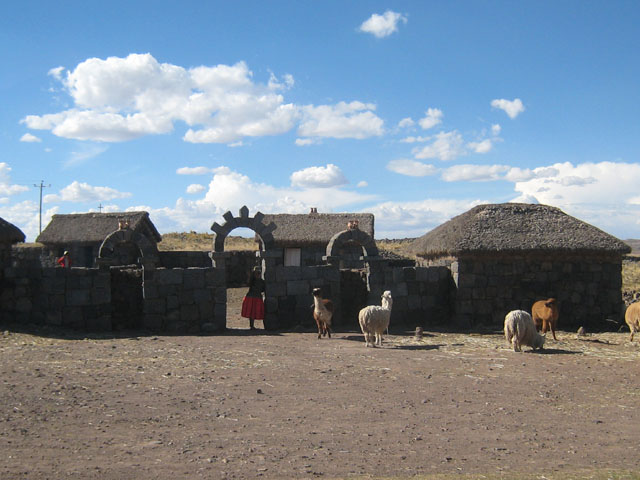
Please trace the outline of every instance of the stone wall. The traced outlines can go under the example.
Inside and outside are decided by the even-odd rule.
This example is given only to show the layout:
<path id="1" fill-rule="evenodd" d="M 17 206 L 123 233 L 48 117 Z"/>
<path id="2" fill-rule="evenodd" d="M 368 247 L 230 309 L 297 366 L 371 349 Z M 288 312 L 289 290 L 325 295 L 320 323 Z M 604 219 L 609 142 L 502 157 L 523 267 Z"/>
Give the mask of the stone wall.
<path id="1" fill-rule="evenodd" d="M 459 259 L 451 264 L 452 275 L 457 287 L 456 309 L 457 319 L 461 325 L 483 325 L 501 327 L 506 313 L 515 309 L 530 311 L 533 303 L 538 300 L 553 297 L 558 300 L 560 313 L 559 322 L 560 329 L 572 330 L 582 326 L 591 331 L 611 328 L 613 324 L 606 319 L 620 320 L 623 308 L 621 297 L 621 270 L 622 260 L 620 256 L 572 256 L 529 255 L 508 257 L 480 256 Z"/>
<path id="2" fill-rule="evenodd" d="M 226 267 L 227 287 L 234 288 L 248 286 L 249 274 L 253 267 L 261 265 L 255 251 L 229 251 L 226 260 Z M 161 265 L 166 268 L 212 268 L 212 261 L 208 251 L 160 251 L 159 256 Z"/>
<path id="3" fill-rule="evenodd" d="M 143 292 L 144 298 L 143 313 L 143 326 L 148 329 L 172 332 L 193 333 L 222 331 L 226 325 L 226 286 L 223 270 L 212 268 L 161 269 L 145 269 L 143 273 Z"/>
<path id="4" fill-rule="evenodd" d="M 111 329 L 111 309 L 110 276 L 109 272 L 96 269 L 76 268 L 71 269 L 10 266 L 4 269 L 4 286 L 1 300 L 3 321 L 52 325 L 94 331 Z"/>
<path id="5" fill-rule="evenodd" d="M 335 307 L 333 325 L 338 328 L 359 329 L 357 315 L 358 310 L 367 305 L 380 305 L 380 298 L 384 290 L 391 290 L 394 301 L 391 320 L 392 324 L 405 327 L 445 325 L 451 321 L 453 309 L 453 284 L 450 271 L 445 267 L 407 267 L 405 262 L 392 262 L 381 259 L 370 259 L 363 270 L 342 270 L 336 265 L 308 267 L 286 267 L 279 265 L 265 270 L 266 296 L 266 310 L 265 327 L 269 329 L 290 328 L 296 325 L 313 326 L 312 308 L 313 302 L 312 289 L 318 287 L 322 288 L 324 297 L 332 300 Z M 353 287 L 358 278 L 344 274 L 350 272 L 361 277 L 368 295 L 361 299 L 357 292 L 361 289 Z"/>

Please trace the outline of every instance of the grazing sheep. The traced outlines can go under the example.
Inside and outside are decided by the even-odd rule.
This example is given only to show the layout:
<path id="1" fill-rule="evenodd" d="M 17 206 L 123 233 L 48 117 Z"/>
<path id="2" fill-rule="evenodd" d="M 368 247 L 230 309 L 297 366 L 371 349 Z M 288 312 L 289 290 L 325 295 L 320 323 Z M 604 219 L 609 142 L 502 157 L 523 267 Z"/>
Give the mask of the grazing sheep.
<path id="1" fill-rule="evenodd" d="M 631 332 L 630 337 L 630 341 L 633 341 L 634 333 L 640 332 L 640 302 L 636 302 L 629 305 L 626 310 L 625 315 L 625 321 L 629 327 Z"/>
<path id="2" fill-rule="evenodd" d="M 532 314 L 531 314 L 537 330 L 541 330 L 544 335 L 550 328 L 554 340 L 557 340 L 555 332 L 559 315 L 556 299 L 552 298 L 535 302 L 532 307 Z"/>
<path id="3" fill-rule="evenodd" d="M 542 350 L 544 345 L 545 337 L 537 333 L 534 323 L 531 316 L 528 312 L 521 310 L 515 310 L 510 312 L 505 316 L 504 327 L 504 332 L 507 343 L 513 346 L 514 351 L 522 351 L 521 347 L 524 345 L 532 347 L 533 350 L 538 349 Z"/>
<path id="4" fill-rule="evenodd" d="M 314 303 L 313 316 L 318 328 L 318 338 L 320 339 L 324 334 L 331 338 L 331 322 L 334 309 L 332 301 L 328 299 L 322 299 L 321 288 L 314 288 L 312 292 L 314 299 Z"/>
<path id="5" fill-rule="evenodd" d="M 386 291 L 382 294 L 381 301 L 381 306 L 368 306 L 360 310 L 358 317 L 360 326 L 365 338 L 366 347 L 382 346 L 382 334 L 388 328 L 393 300 L 390 291 Z"/>

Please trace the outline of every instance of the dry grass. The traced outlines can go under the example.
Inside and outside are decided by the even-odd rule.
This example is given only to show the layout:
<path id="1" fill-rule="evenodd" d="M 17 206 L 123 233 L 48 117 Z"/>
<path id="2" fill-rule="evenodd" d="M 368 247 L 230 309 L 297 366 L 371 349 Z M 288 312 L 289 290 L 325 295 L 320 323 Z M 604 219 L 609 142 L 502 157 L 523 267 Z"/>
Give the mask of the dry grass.
<path id="1" fill-rule="evenodd" d="M 162 235 L 163 240 L 158 245 L 159 250 L 164 251 L 207 251 L 211 250 L 214 236 L 212 234 L 191 232 L 184 232 L 180 233 L 175 232 Z M 258 244 L 255 242 L 253 236 L 249 238 L 229 235 L 225 241 L 225 250 L 244 250 L 253 251 L 258 249 Z M 398 253 L 402 247 L 414 240 L 409 238 L 407 239 L 387 239 L 375 240 L 379 249 Z"/>
<path id="2" fill-rule="evenodd" d="M 622 268 L 622 290 L 625 291 L 636 290 L 640 290 L 640 261 L 624 261 Z"/>
<path id="3" fill-rule="evenodd" d="M 162 251 L 212 251 L 214 235 L 212 234 L 190 232 L 174 233 L 162 234 L 162 241 L 158 245 L 158 249 Z M 253 237 L 248 238 L 236 236 L 228 236 L 225 240 L 225 250 L 230 251 L 237 251 L 241 250 L 254 251 L 259 248 Z"/>

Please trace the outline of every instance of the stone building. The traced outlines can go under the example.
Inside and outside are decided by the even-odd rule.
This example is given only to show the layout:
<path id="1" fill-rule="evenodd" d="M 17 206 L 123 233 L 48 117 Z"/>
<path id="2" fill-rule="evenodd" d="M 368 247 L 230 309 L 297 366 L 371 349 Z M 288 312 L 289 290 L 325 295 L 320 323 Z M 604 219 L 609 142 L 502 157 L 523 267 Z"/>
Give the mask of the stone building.
<path id="1" fill-rule="evenodd" d="M 356 222 L 358 232 L 366 233 L 372 240 L 374 236 L 374 215 L 369 213 L 319 213 L 314 207 L 309 214 L 265 214 L 263 221 L 268 224 L 273 223 L 276 227 L 273 231 L 273 248 L 282 249 L 284 266 L 307 266 L 322 265 L 327 250 L 327 246 L 333 236 L 347 229 L 350 222 Z M 363 254 L 362 247 L 352 244 L 348 245 L 344 244 L 339 253 L 346 267 L 350 264 L 356 267 L 361 266 L 360 258 Z M 367 252 L 368 256 L 377 255 L 377 252 Z"/>
<path id="2" fill-rule="evenodd" d="M 450 268 L 455 285 L 455 317 L 460 326 L 490 325 L 500 327 L 507 312 L 514 309 L 530 310 L 535 300 L 552 297 L 558 298 L 560 313 L 559 326 L 563 329 L 584 328 L 598 329 L 607 328 L 606 318 L 618 320 L 622 313 L 621 288 L 622 257 L 631 250 L 625 243 L 593 226 L 566 214 L 557 208 L 544 205 L 509 203 L 480 205 L 450 220 L 417 239 L 408 247 L 407 252 L 416 256 L 420 264 L 426 266 L 438 265 Z"/>
<path id="3" fill-rule="evenodd" d="M 95 260 L 98 256 L 100 246 L 107 236 L 118 229 L 120 220 L 127 221 L 132 231 L 143 235 L 152 243 L 154 248 L 162 238 L 149 217 L 148 212 L 142 211 L 135 212 L 88 213 L 80 214 L 64 214 L 54 215 L 48 225 L 36 239 L 38 243 L 45 245 L 51 257 L 61 257 L 64 251 L 69 251 L 73 267 L 85 267 L 90 268 L 95 266 Z M 118 253 L 122 258 L 121 264 L 137 263 L 137 251 L 123 251 Z"/>

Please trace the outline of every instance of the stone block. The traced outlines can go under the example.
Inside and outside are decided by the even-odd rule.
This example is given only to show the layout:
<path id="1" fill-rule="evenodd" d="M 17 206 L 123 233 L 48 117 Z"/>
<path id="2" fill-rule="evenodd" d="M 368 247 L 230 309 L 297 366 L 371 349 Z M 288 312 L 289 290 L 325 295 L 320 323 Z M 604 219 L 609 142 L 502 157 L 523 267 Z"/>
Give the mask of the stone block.
<path id="1" fill-rule="evenodd" d="M 43 291 L 50 294 L 64 294 L 66 290 L 66 283 L 64 278 L 59 278 L 55 277 L 53 278 L 49 278 L 43 282 Z"/>
<path id="2" fill-rule="evenodd" d="M 179 285 L 183 283 L 183 269 L 157 269 L 155 272 L 155 283 L 160 286 L 161 285 Z"/>
<path id="3" fill-rule="evenodd" d="M 86 328 L 91 331 L 108 331 L 112 330 L 112 324 L 111 317 L 106 315 L 105 315 L 94 318 L 88 318 L 86 321 Z"/>
<path id="4" fill-rule="evenodd" d="M 394 299 L 394 306 L 395 304 L 395 298 L 400 297 L 406 297 L 408 294 L 408 287 L 406 282 L 401 282 L 394 285 L 390 288 L 388 288 L 392 291 L 392 295 Z"/>
<path id="5" fill-rule="evenodd" d="M 310 290 L 310 283 L 306 280 L 292 280 L 287 282 L 287 295 L 291 296 L 300 295 L 304 295 L 309 294 Z"/>
<path id="6" fill-rule="evenodd" d="M 416 279 L 416 268 L 412 267 L 405 267 L 401 270 L 403 270 L 403 276 L 405 281 L 415 281 Z"/>
<path id="7" fill-rule="evenodd" d="M 194 294 L 194 290 L 185 290 L 178 293 L 178 297 L 180 305 L 190 305 L 195 304 Z"/>
<path id="8" fill-rule="evenodd" d="M 186 269 L 183 274 L 183 284 L 185 289 L 199 289 L 204 288 L 205 284 L 205 274 L 204 270 L 200 269 Z"/>
<path id="9" fill-rule="evenodd" d="M 319 272 L 317 268 L 311 267 L 303 267 L 305 268 L 301 268 L 301 277 L 299 278 L 306 280 L 314 280 L 319 278 Z"/>
<path id="10" fill-rule="evenodd" d="M 145 299 L 144 303 L 144 307 L 143 307 L 145 315 L 163 315 L 167 312 L 165 299 L 161 298 L 159 299 L 151 299 L 147 300 Z"/>
<path id="11" fill-rule="evenodd" d="M 268 313 L 276 313 L 278 310 L 278 302 L 277 298 L 271 297 L 266 297 L 265 302 L 265 312 Z"/>
<path id="12" fill-rule="evenodd" d="M 340 282 L 340 270 L 336 268 L 327 267 L 320 270 L 321 274 L 321 277 L 325 279 L 328 282 Z"/>
<path id="13" fill-rule="evenodd" d="M 433 269 L 426 267 L 416 267 L 415 271 L 416 273 L 416 277 L 415 277 L 417 281 L 424 282 L 429 280 L 429 272 Z"/>
<path id="14" fill-rule="evenodd" d="M 73 328 L 84 328 L 84 318 L 82 312 L 82 308 L 78 306 L 66 306 L 62 311 L 62 325 L 66 327 Z"/>
<path id="15" fill-rule="evenodd" d="M 110 289 L 98 288 L 94 288 L 91 292 L 91 299 L 92 303 L 97 304 L 111 303 L 111 293 Z"/>
<path id="16" fill-rule="evenodd" d="M 227 313 L 226 303 L 222 304 L 220 303 L 216 303 L 214 307 L 214 318 L 217 323 L 218 319 L 224 319 L 225 324 L 226 326 L 226 311 Z"/>
<path id="17" fill-rule="evenodd" d="M 110 288 L 111 284 L 111 275 L 106 273 L 102 273 L 100 272 L 93 277 L 93 286 L 96 288 Z"/>
<path id="18" fill-rule="evenodd" d="M 186 305 L 182 304 L 180 308 L 180 320 L 187 323 L 191 324 L 198 321 L 199 317 L 199 311 L 197 305 Z"/>
<path id="19" fill-rule="evenodd" d="M 60 326 L 62 325 L 62 312 L 60 311 L 47 311 L 46 314 L 45 323 L 49 325 Z"/>
<path id="20" fill-rule="evenodd" d="M 163 327 L 163 316 L 156 314 L 145 314 L 142 320 L 142 324 L 144 328 L 154 331 L 160 331 Z"/>
<path id="21" fill-rule="evenodd" d="M 66 304 L 69 306 L 83 306 L 91 304 L 91 294 L 89 289 L 68 289 L 66 293 Z"/>
<path id="22" fill-rule="evenodd" d="M 30 298 L 26 297 L 21 297 L 16 299 L 15 308 L 16 311 L 20 313 L 27 313 L 31 312 L 32 308 L 32 303 Z"/>
<path id="23" fill-rule="evenodd" d="M 145 283 L 143 286 L 143 298 L 148 299 L 155 299 L 159 298 L 159 292 L 158 288 L 154 285 Z"/>
<path id="24" fill-rule="evenodd" d="M 207 285 L 212 286 L 225 285 L 225 271 L 221 268 L 207 268 L 204 273 L 204 280 Z"/>
<path id="25" fill-rule="evenodd" d="M 409 295 L 407 298 L 407 306 L 408 310 L 416 310 L 421 308 L 421 300 L 420 296 L 416 295 Z"/>
<path id="26" fill-rule="evenodd" d="M 14 290 L 14 294 L 16 298 L 25 297 L 29 296 L 30 290 L 30 289 L 24 286 L 17 286 Z"/>
<path id="27" fill-rule="evenodd" d="M 73 274 L 68 276 L 66 280 L 66 289 L 90 289 L 93 284 L 92 278 L 86 275 L 77 275 L 74 270 Z"/>
<path id="28" fill-rule="evenodd" d="M 227 300 L 227 289 L 224 287 L 219 287 L 215 289 L 213 296 L 214 300 L 216 304 L 226 304 Z"/>
<path id="29" fill-rule="evenodd" d="M 273 282 L 269 283 L 266 283 L 266 294 L 273 297 L 286 296 L 287 292 L 287 288 L 286 282 Z"/>
<path id="30" fill-rule="evenodd" d="M 198 304 L 204 302 L 208 302 L 212 301 L 213 296 L 212 293 L 213 293 L 211 289 L 210 289 L 200 288 L 202 289 L 198 289 L 193 292 L 193 298 L 195 303 Z"/>
<path id="31" fill-rule="evenodd" d="M 179 302 L 178 296 L 174 295 L 171 295 L 166 297 L 166 308 L 169 312 L 169 310 L 174 310 L 178 308 L 179 308 L 180 303 Z"/>
<path id="32" fill-rule="evenodd" d="M 214 318 L 214 305 L 212 301 L 204 301 L 198 303 L 197 306 L 199 313 L 199 317 L 201 321 L 209 321 Z"/>
<path id="33" fill-rule="evenodd" d="M 265 315 L 265 317 L 264 322 L 263 322 L 265 330 L 271 331 L 276 330 L 280 328 L 279 321 L 279 316 L 274 313 L 269 313 Z"/>

